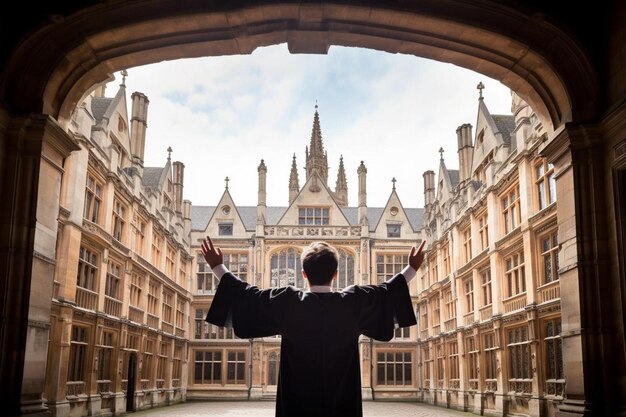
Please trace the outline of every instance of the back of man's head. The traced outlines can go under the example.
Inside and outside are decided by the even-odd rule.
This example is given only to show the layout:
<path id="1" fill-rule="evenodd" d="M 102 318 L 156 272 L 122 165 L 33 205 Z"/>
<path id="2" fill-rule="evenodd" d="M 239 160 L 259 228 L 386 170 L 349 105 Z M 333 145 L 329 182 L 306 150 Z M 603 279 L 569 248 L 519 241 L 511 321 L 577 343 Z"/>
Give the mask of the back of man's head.
<path id="1" fill-rule="evenodd" d="M 326 285 L 330 283 L 337 270 L 338 264 L 338 254 L 336 249 L 324 242 L 312 242 L 303 252 L 301 256 L 301 262 L 304 270 L 311 285 Z"/>

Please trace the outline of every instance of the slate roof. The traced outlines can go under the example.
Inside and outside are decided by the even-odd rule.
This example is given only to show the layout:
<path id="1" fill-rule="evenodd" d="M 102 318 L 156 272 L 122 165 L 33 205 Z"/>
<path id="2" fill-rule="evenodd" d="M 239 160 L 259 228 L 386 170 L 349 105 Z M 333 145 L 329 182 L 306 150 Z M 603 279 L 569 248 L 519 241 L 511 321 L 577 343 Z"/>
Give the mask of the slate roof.
<path id="1" fill-rule="evenodd" d="M 208 223 L 216 208 L 215 206 L 192 206 L 191 214 L 192 230 L 205 230 Z M 236 208 L 245 226 L 246 230 L 251 231 L 255 230 L 256 224 L 256 206 L 241 206 Z M 423 209 L 419 208 L 409 208 L 404 210 L 414 231 L 421 229 L 423 222 Z M 288 207 L 269 206 L 266 210 L 266 221 L 268 225 L 276 225 Z M 374 231 L 383 213 L 384 208 L 376 207 L 368 207 L 367 213 L 370 224 L 370 231 Z M 358 225 L 358 207 L 343 207 L 342 211 L 351 225 Z"/>
<path id="2" fill-rule="evenodd" d="M 93 116 L 97 122 L 100 122 L 105 114 L 111 103 L 115 99 L 104 97 L 93 97 L 91 103 L 91 111 Z"/>
<path id="3" fill-rule="evenodd" d="M 457 187 L 455 186 L 459 184 L 460 173 L 459 175 L 459 170 L 448 170 L 448 172 L 450 179 L 452 188 Z"/>
<path id="4" fill-rule="evenodd" d="M 498 130 L 502 135 L 503 141 L 508 144 L 512 143 L 511 142 L 511 134 L 515 129 L 516 125 L 515 124 L 515 117 L 512 115 L 491 115 L 494 121 Z"/>
<path id="5" fill-rule="evenodd" d="M 160 179 L 164 168 L 162 167 L 145 167 L 143 173 L 142 183 L 145 187 L 158 188 Z"/>

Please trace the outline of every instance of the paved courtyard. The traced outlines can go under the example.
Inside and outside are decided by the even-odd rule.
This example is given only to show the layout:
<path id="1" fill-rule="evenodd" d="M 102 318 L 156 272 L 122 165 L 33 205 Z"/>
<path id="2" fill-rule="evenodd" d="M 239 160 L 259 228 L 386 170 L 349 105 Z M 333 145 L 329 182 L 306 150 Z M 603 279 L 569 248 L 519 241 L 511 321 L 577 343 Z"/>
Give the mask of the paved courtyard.
<path id="1" fill-rule="evenodd" d="M 133 417 L 145 416 L 154 417 L 250 417 L 274 417 L 274 401 L 254 401 L 250 402 L 242 401 L 218 402 L 214 401 L 208 402 L 191 401 L 183 404 L 141 411 L 132 414 Z M 411 402 L 377 402 L 365 401 L 363 405 L 365 417 L 393 417 L 397 416 L 410 417 L 423 417 L 476 416 L 472 414 Z"/>

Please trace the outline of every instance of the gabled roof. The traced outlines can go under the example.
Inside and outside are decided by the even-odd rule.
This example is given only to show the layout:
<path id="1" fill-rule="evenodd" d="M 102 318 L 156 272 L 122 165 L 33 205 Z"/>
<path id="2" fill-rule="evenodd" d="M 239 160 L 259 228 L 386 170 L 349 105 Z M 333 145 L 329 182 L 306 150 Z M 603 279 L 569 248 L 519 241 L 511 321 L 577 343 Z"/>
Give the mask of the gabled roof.
<path id="1" fill-rule="evenodd" d="M 191 214 L 192 230 L 205 230 L 210 219 L 215 212 L 216 206 L 192 206 Z M 240 206 L 235 208 L 239 213 L 246 230 L 251 231 L 255 230 L 256 226 L 256 206 Z M 406 215 L 413 229 L 417 231 L 421 229 L 423 224 L 424 210 L 421 208 L 405 208 Z M 266 219 L 267 225 L 276 225 L 288 207 L 282 206 L 270 206 L 266 208 Z M 384 207 L 367 207 L 367 215 L 370 222 L 370 231 L 374 231 L 384 211 Z M 351 226 L 358 226 L 358 207 L 344 207 L 340 208 Z"/>

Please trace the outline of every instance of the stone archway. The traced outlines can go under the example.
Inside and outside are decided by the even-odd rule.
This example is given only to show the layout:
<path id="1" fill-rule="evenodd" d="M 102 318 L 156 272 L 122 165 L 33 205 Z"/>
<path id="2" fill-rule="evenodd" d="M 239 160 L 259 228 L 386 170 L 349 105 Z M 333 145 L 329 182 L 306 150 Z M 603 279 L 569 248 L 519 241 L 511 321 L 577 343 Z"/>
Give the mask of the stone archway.
<path id="1" fill-rule="evenodd" d="M 603 103 L 597 66 L 576 39 L 539 15 L 528 15 L 513 7 L 485 1 L 434 0 L 412 3 L 389 2 L 382 6 L 368 1 L 342 2 L 242 2 L 219 4 L 164 0 L 102 3 L 69 14 L 31 32 L 15 49 L 4 67 L 0 92 L 4 104 L 0 110 L 0 170 L 3 174 L 0 191 L 4 205 L 0 210 L 3 278 L 0 291 L 10 295 L 3 307 L 3 322 L 0 331 L 3 353 L 0 365 L 1 394 L 11 414 L 42 410 L 37 383 L 45 358 L 34 343 L 47 333 L 45 320 L 46 281 L 54 254 L 59 187 L 65 158 L 76 146 L 63 132 L 72 110 L 81 97 L 117 70 L 168 59 L 250 53 L 259 46 L 287 43 L 292 53 L 325 53 L 331 45 L 356 46 L 419 56 L 459 65 L 498 79 L 525 99 L 542 117 L 551 137 L 543 152 L 559 166 L 559 182 L 576 191 L 559 195 L 560 239 L 568 266 L 566 282 L 573 288 L 562 305 L 568 309 L 565 343 L 570 355 L 567 402 L 563 412 L 590 414 L 616 410 L 625 403 L 619 382 L 624 375 L 623 324 L 618 318 L 623 298 L 601 299 L 616 285 L 623 290 L 624 285 L 611 264 L 620 254 L 602 252 L 597 243 L 614 244 L 615 232 L 607 227 L 607 195 L 602 181 L 607 178 L 608 144 L 625 138 L 626 127 L 617 122 L 626 111 L 623 103 L 616 109 Z M 607 108 L 613 111 L 606 119 L 611 131 L 582 123 L 597 123 Z M 602 347 L 615 344 L 616 356 L 603 358 Z M 617 101 L 622 87 L 615 82 Z M 610 276 L 599 283 L 596 277 Z M 31 360 L 25 370 L 25 356 Z"/>

